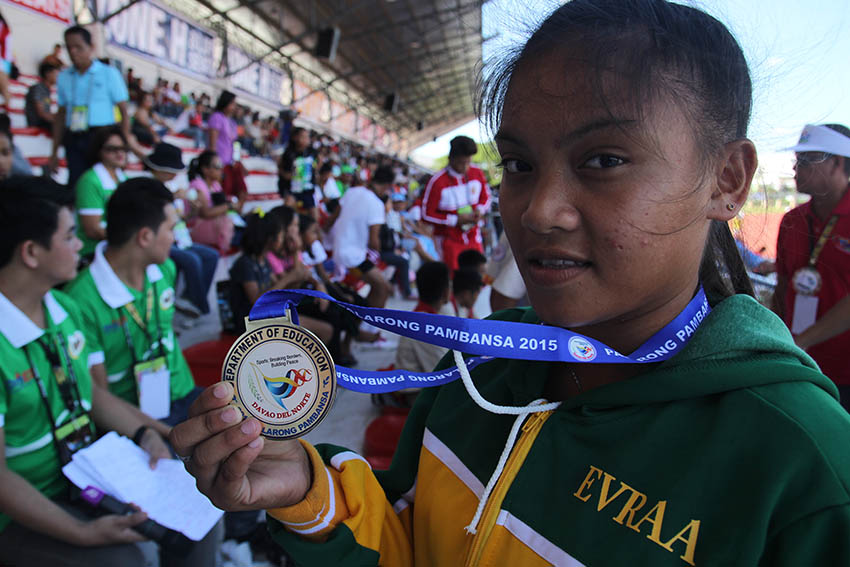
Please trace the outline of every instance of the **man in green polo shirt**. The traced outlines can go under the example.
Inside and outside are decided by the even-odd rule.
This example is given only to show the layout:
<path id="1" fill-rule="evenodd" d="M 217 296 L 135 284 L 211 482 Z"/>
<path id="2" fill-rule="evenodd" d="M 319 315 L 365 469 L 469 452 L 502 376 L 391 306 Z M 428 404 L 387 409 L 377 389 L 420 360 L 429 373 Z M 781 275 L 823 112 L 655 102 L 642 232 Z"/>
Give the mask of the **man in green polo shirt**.
<path id="1" fill-rule="evenodd" d="M 171 454 L 156 429 L 163 431 L 161 425 L 102 388 L 93 388 L 89 369 L 103 362 L 103 353 L 85 337 L 82 314 L 72 299 L 53 288 L 75 277 L 80 243 L 76 235 L 69 192 L 47 178 L 12 178 L 0 184 L 0 385 L 0 565 L 144 565 L 144 559 L 134 543 L 144 539 L 130 528 L 147 518 L 141 511 L 127 516 L 107 515 L 93 520 L 69 500 L 69 486 L 60 469 L 73 451 L 93 441 L 95 423 L 100 431 L 112 430 L 135 439 L 151 456 L 152 463 Z"/>
<path id="2" fill-rule="evenodd" d="M 173 229 L 178 219 L 171 192 L 160 182 L 149 178 L 135 178 L 120 184 L 107 204 L 107 239 L 96 247 L 94 261 L 65 289 L 81 306 L 85 322 L 86 340 L 105 353 L 105 370 L 92 372 L 93 379 L 154 418 L 173 424 L 185 418 L 187 408 L 198 392 L 176 339 L 172 325 L 174 309 L 176 269 L 168 254 L 174 239 Z"/>

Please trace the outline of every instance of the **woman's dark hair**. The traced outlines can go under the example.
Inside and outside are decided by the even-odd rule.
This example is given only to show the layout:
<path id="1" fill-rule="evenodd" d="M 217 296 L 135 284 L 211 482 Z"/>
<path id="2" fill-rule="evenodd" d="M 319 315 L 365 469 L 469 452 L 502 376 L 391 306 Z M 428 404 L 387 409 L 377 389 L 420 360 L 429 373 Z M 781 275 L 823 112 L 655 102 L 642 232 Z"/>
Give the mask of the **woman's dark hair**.
<path id="1" fill-rule="evenodd" d="M 598 70 L 594 85 L 601 107 L 607 108 L 602 76 L 612 70 L 629 83 L 631 100 L 638 114 L 645 111 L 649 102 L 665 97 L 676 102 L 693 127 L 706 172 L 711 159 L 728 143 L 746 137 L 752 102 L 752 85 L 745 57 L 738 43 L 725 26 L 713 17 L 695 8 L 662 0 L 572 0 L 554 11 L 538 28 L 522 48 L 514 50 L 498 65 L 491 68 L 481 85 L 477 109 L 488 129 L 496 133 L 501 122 L 504 104 L 514 72 L 545 54 L 564 48 L 574 48 L 584 53 L 582 59 Z M 728 226 L 722 221 L 712 221 L 700 269 L 700 279 L 708 294 L 723 297 L 736 293 L 753 294 L 752 286 Z"/>
<path id="2" fill-rule="evenodd" d="M 281 222 L 279 216 L 268 213 L 263 214 L 259 213 L 253 213 L 246 218 L 246 226 L 243 233 L 241 245 L 244 254 L 251 256 L 258 256 L 262 254 L 269 242 L 276 238 L 284 230 L 284 226 Z"/>
<path id="3" fill-rule="evenodd" d="M 212 150 L 206 150 L 191 161 L 188 170 L 188 179 L 191 181 L 200 176 L 202 168 L 211 166 L 210 165 L 217 156 L 216 152 Z"/>
<path id="4" fill-rule="evenodd" d="M 17 247 L 26 240 L 31 240 L 50 250 L 52 236 L 57 232 L 59 211 L 63 207 L 74 207 L 74 192 L 60 185 L 48 177 L 12 176 L 0 182 L 0 268 L 4 267 L 10 262 Z"/>
<path id="5" fill-rule="evenodd" d="M 87 163 L 88 167 L 92 167 L 101 161 L 101 153 L 109 138 L 113 136 L 118 136 L 122 141 L 125 146 L 128 144 L 127 139 L 121 127 L 117 125 L 113 125 L 98 130 L 89 146 L 87 158 Z"/>
<path id="6" fill-rule="evenodd" d="M 220 95 L 215 106 L 214 111 L 219 112 L 223 112 L 225 108 L 229 105 L 236 99 L 236 95 L 228 90 L 224 90 Z"/>

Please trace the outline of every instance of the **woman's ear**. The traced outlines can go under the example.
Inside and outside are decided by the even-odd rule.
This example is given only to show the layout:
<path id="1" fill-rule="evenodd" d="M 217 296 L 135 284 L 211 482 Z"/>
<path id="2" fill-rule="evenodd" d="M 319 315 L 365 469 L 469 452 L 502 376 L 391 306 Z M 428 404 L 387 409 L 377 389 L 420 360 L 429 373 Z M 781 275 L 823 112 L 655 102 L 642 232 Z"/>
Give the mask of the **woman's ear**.
<path id="1" fill-rule="evenodd" d="M 723 161 L 717 166 L 715 187 L 709 204 L 707 218 L 714 220 L 727 221 L 735 217 L 743 206 L 748 196 L 751 184 L 758 164 L 758 160 L 754 144 L 748 139 L 741 139 L 725 144 L 723 152 Z"/>

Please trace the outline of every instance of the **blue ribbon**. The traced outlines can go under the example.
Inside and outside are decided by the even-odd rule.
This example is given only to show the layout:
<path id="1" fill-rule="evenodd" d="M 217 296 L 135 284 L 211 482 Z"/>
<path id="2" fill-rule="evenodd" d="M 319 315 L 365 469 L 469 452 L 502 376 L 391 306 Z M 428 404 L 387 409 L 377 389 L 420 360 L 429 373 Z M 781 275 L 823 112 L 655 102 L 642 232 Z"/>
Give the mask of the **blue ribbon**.
<path id="1" fill-rule="evenodd" d="M 289 310 L 297 325 L 297 303 L 305 297 L 324 299 L 334 303 L 374 326 L 403 336 L 477 356 L 466 360 L 470 369 L 489 360 L 500 358 L 579 363 L 655 363 L 669 359 L 681 350 L 711 310 L 702 287 L 680 314 L 627 357 L 599 341 L 560 327 L 503 321 L 468 319 L 417 312 L 359 306 L 339 301 L 321 292 L 309 290 L 275 290 L 267 292 L 257 300 L 249 315 L 250 321 L 285 316 Z M 366 371 L 337 366 L 338 384 L 346 389 L 366 393 L 384 393 L 409 388 L 417 388 L 441 385 L 459 378 L 459 370 L 455 367 L 435 372 L 417 373 L 404 370 L 380 371 Z"/>

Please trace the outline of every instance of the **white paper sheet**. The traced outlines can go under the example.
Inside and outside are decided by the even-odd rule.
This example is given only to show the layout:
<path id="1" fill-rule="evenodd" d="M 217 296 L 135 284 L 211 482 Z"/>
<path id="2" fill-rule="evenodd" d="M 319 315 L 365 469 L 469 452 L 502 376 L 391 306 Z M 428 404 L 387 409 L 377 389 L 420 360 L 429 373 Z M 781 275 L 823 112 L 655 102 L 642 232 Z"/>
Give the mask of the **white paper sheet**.
<path id="1" fill-rule="evenodd" d="M 224 514 L 216 508 L 196 488 L 194 478 L 189 475 L 180 461 L 171 459 L 159 461 L 155 469 L 150 469 L 148 455 L 130 440 L 111 431 L 90 446 L 77 452 L 70 463 L 62 469 L 67 478 L 81 489 L 92 484 L 122 501 L 136 504 L 158 523 L 182 533 L 194 541 L 202 539 Z"/>

